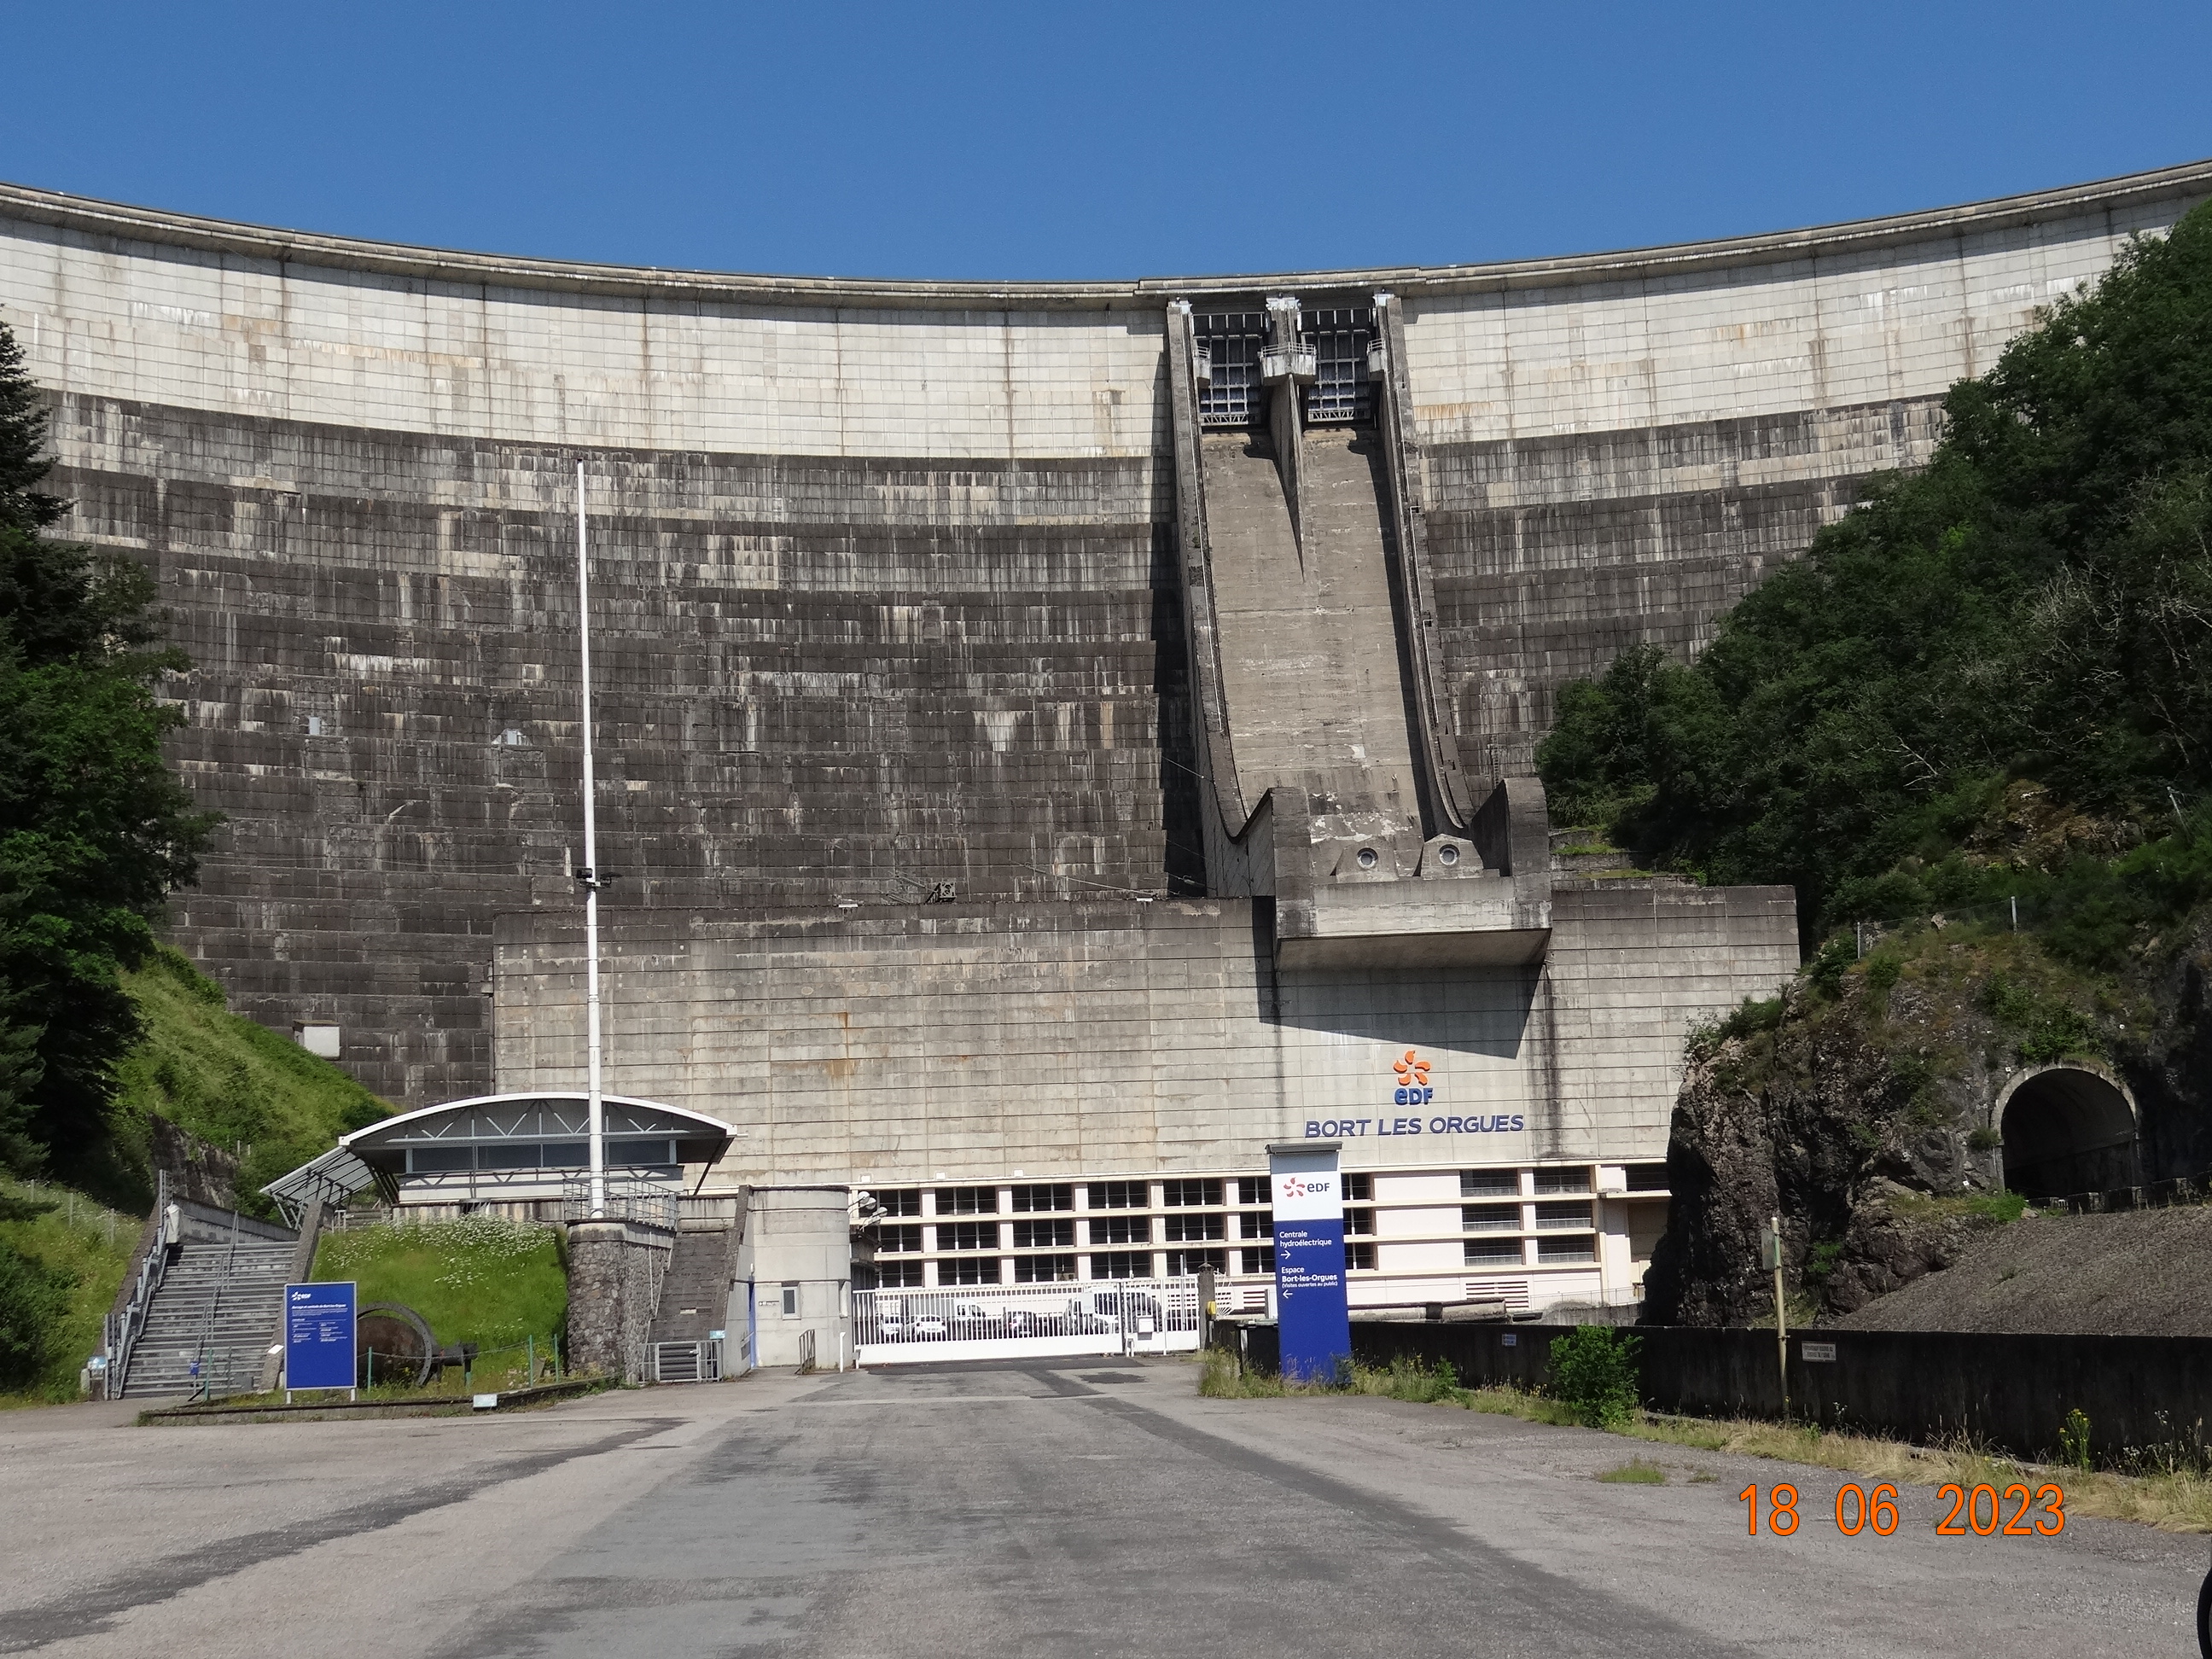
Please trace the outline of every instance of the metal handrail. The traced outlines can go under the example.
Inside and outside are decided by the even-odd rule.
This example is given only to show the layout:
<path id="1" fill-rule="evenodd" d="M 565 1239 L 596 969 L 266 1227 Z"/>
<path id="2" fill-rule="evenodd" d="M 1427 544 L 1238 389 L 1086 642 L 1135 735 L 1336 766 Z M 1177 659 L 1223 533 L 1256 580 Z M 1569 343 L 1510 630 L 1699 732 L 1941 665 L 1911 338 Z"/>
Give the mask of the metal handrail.
<path id="1" fill-rule="evenodd" d="M 678 1230 L 681 1193 L 661 1183 L 639 1179 L 605 1178 L 602 1219 L 631 1222 L 673 1232 Z M 562 1206 L 564 1220 L 573 1222 L 592 1220 L 589 1180 L 577 1177 L 564 1182 Z"/>
<path id="2" fill-rule="evenodd" d="M 157 1170 L 157 1190 L 153 1213 L 156 1228 L 153 1248 L 141 1258 L 139 1277 L 130 1303 L 120 1316 L 108 1315 L 104 1325 L 105 1383 L 108 1399 L 124 1395 L 129 1366 L 143 1332 L 153 1297 L 167 1273 L 167 1255 L 162 1224 L 166 1216 L 167 1195 L 166 1171 Z"/>
<path id="3" fill-rule="evenodd" d="M 195 1361 L 199 1375 L 199 1384 L 187 1398 L 213 1400 L 213 1371 L 210 1354 L 222 1293 L 234 1269 L 239 1232 L 237 1210 L 233 1210 L 230 1237 L 222 1271 L 215 1281 Z"/>

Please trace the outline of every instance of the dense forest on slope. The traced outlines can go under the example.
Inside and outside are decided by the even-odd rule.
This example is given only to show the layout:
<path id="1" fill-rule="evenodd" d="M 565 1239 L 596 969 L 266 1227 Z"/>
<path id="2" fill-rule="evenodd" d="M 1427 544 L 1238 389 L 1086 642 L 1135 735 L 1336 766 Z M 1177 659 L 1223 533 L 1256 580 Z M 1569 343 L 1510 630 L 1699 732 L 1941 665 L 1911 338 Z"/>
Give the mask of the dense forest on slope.
<path id="1" fill-rule="evenodd" d="M 2212 891 L 2212 856 L 2191 815 L 2212 776 L 2212 207 L 2197 209 L 2164 239 L 2136 244 L 2094 290 L 2061 301 L 1983 378 L 1959 383 L 1946 398 L 1947 435 L 1924 472 L 1875 481 L 1864 501 L 1732 610 L 1695 664 L 1674 662 L 1653 647 L 1625 653 L 1600 681 L 1568 687 L 1538 761 L 1558 821 L 1595 824 L 1652 863 L 1719 883 L 1784 882 L 1796 886 L 1808 941 L 1838 924 L 2031 895 L 2069 915 L 2070 947 L 2109 961 L 2125 929 Z M 1989 840 L 2014 780 L 2033 781 L 2069 816 L 2063 839 L 2024 864 Z M 2087 868 L 2155 840 L 2169 852 L 2114 873 Z"/>
<path id="2" fill-rule="evenodd" d="M 118 1063 L 143 1032 L 119 975 L 146 957 L 169 892 L 195 878 L 197 857 L 211 829 L 163 760 L 161 739 L 181 716 L 159 702 L 153 690 L 164 672 L 184 665 L 180 654 L 161 645 L 152 577 L 136 562 L 48 536 L 68 505 L 40 488 L 50 470 L 47 413 L 22 367 L 20 346 L 0 325 L 0 1165 L 27 1175 L 48 1165 L 112 1184 L 117 1173 L 106 1129 Z"/>
<path id="3" fill-rule="evenodd" d="M 1558 822 L 1586 823 L 1658 866 L 1717 883 L 1787 883 L 1797 890 L 1808 964 L 1785 994 L 1692 1036 L 1668 1155 L 1674 1209 L 1647 1282 L 1654 1316 L 1700 1322 L 1767 1318 L 1755 1236 L 1771 1210 L 1784 1212 L 1800 1316 L 1848 1310 L 1954 1257 L 1969 1231 L 2014 1216 L 1994 1104 L 2006 1078 L 2064 1059 L 2127 1084 L 2140 1108 L 2144 1179 L 2212 1167 L 2212 207 L 2199 207 L 2164 238 L 2135 244 L 2092 290 L 2059 302 L 1984 375 L 1952 388 L 1944 439 L 1923 472 L 1874 480 L 1861 504 L 1732 610 L 1693 664 L 1647 648 L 1622 654 L 1601 679 L 1568 687 L 1539 761 Z"/>

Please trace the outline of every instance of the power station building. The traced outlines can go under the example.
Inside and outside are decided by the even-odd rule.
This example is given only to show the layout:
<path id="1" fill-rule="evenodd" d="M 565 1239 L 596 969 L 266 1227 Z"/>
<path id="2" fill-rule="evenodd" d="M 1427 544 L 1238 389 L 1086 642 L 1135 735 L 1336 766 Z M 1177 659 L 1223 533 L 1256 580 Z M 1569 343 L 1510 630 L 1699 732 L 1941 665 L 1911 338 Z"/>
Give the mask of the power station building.
<path id="1" fill-rule="evenodd" d="M 1867 476 L 1927 458 L 1947 386 L 2212 188 L 2203 165 L 1954 210 L 1710 244 L 1506 264 L 1095 283 L 866 282 L 726 276 L 447 252 L 288 233 L 0 187 L 0 311 L 52 400 L 69 533 L 148 562 L 193 667 L 171 682 L 183 776 L 228 821 L 198 887 L 176 900 L 176 936 L 248 1014 L 278 1030 L 313 1027 L 361 1079 L 404 1108 L 543 1099 L 538 1147 L 568 1147 L 582 1068 L 574 467 L 590 478 L 610 1088 L 654 1124 L 665 1158 L 629 1175 L 706 1197 L 741 1186 L 865 1189 L 860 1281 L 910 1287 L 1268 1271 L 1263 1146 L 1299 1137 L 1344 1141 L 1354 1305 L 1626 1302 L 1664 1221 L 1667 1134 L 1686 1029 L 1778 986 L 1799 959 L 1791 895 L 1650 878 L 1550 822 L 1532 763 L 1560 685 L 1644 641 L 1692 653 L 1725 608 L 1850 506 Z M 397 1182 L 409 1202 L 495 1201 L 556 1176 L 453 1126 Z"/>

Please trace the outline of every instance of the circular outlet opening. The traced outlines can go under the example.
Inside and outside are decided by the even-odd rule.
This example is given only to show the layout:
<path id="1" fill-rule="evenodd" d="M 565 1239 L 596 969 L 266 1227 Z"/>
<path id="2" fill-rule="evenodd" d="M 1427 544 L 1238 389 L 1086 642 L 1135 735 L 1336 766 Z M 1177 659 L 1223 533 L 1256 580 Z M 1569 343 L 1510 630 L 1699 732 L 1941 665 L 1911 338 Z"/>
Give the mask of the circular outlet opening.
<path id="1" fill-rule="evenodd" d="M 1375 848 L 1364 847 L 1357 854 L 1356 862 L 1361 870 L 1371 870 L 1376 868 L 1379 861 L 1379 856 Z"/>
<path id="2" fill-rule="evenodd" d="M 1445 844 L 1438 849 L 1438 862 L 1447 867 L 1455 866 L 1460 860 L 1460 850 L 1455 845 Z"/>

